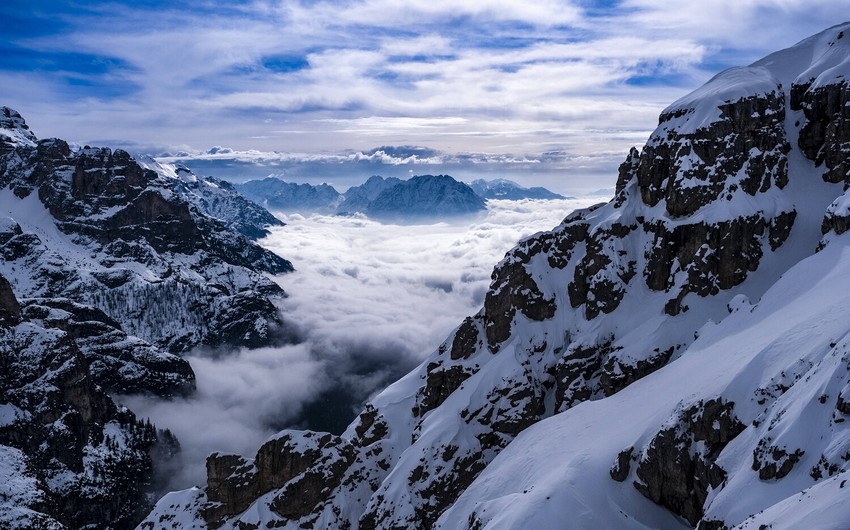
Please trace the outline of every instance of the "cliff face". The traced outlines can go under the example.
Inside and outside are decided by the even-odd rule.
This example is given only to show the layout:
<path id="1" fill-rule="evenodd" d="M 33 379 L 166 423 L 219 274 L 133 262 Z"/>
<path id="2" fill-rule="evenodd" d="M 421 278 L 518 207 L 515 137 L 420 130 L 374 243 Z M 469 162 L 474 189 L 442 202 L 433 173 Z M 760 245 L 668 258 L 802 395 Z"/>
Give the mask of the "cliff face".
<path id="1" fill-rule="evenodd" d="M 482 311 L 466 319 L 422 365 L 377 396 L 339 439 L 313 433 L 285 432 L 262 447 L 255 459 L 215 454 L 208 460 L 209 488 L 166 495 L 145 522 L 143 528 L 241 527 L 328 528 L 504 528 L 569 526 L 573 528 L 684 527 L 683 521 L 703 529 L 778 522 L 791 501 L 832 523 L 850 520 L 842 502 L 816 504 L 804 490 L 821 481 L 821 491 L 837 491 L 835 480 L 846 477 L 850 433 L 843 426 L 847 408 L 846 338 L 850 332 L 845 274 L 850 271 L 845 234 L 849 226 L 847 117 L 850 44 L 845 23 L 746 67 L 726 71 L 665 110 L 643 150 L 632 149 L 620 168 L 613 201 L 570 214 L 558 227 L 523 240 L 496 266 Z M 282 466 L 262 481 L 271 454 Z M 230 484 L 253 484 L 241 490 Z"/>

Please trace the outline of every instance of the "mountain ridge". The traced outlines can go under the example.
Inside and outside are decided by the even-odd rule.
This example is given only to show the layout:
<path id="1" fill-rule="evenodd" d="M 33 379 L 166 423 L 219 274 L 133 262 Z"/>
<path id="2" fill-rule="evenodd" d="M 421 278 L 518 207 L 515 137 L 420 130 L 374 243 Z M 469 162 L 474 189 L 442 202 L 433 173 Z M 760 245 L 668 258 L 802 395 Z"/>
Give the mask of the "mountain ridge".
<path id="1" fill-rule="evenodd" d="M 271 209 L 286 212 L 337 214 L 347 215 L 362 214 L 372 217 L 394 220 L 433 218 L 438 219 L 465 215 L 486 209 L 485 201 L 491 199 L 515 200 L 530 199 L 566 199 L 541 187 L 526 188 L 512 181 L 501 179 L 489 181 L 478 179 L 469 184 L 458 181 L 447 175 L 417 175 L 405 180 L 392 177 L 373 176 L 361 185 L 353 186 L 341 194 L 327 184 L 314 185 L 289 183 L 273 177 L 245 182 L 236 186 L 246 197 Z"/>

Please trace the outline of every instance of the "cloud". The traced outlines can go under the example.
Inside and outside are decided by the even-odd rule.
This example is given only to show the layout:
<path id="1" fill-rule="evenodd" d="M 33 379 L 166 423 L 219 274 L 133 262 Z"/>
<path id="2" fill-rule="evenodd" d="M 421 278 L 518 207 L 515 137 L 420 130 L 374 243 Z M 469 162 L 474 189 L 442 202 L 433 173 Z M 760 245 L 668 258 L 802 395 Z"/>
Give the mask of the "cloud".
<path id="1" fill-rule="evenodd" d="M 199 351 L 187 357 L 196 374 L 198 391 L 190 398 L 163 401 L 142 396 L 118 396 L 116 400 L 126 405 L 140 417 L 151 417 L 159 428 L 169 428 L 179 439 L 182 450 L 177 462 L 171 462 L 168 468 L 160 470 L 166 490 L 180 489 L 205 482 L 204 462 L 206 455 L 216 451 L 222 451 L 253 455 L 261 441 L 277 431 L 276 427 L 297 417 L 304 403 L 327 385 L 322 362 L 311 355 L 307 344 L 272 349 L 242 350 L 228 355 L 212 356 Z"/>
<path id="2" fill-rule="evenodd" d="M 184 448 L 178 460 L 164 470 L 168 490 L 204 483 L 204 458 L 214 450 L 252 456 L 267 437 L 285 427 L 331 428 L 341 431 L 365 399 L 412 368 L 434 350 L 465 317 L 480 310 L 493 267 L 520 238 L 555 226 L 573 209 L 586 206 L 597 199 L 564 201 L 492 201 L 489 213 L 465 222 L 412 225 L 383 224 L 360 217 L 281 215 L 288 225 L 276 229 L 260 243 L 293 261 L 297 271 L 277 278 L 290 296 L 280 304 L 285 319 L 301 338 L 298 345 L 231 352 L 194 352 L 188 358 L 196 373 L 198 391 L 192 398 L 164 401 L 136 396 L 118 398 L 141 417 L 150 417 L 158 427 L 173 430 Z"/>
<path id="3" fill-rule="evenodd" d="M 595 157 L 601 152 L 626 152 L 638 139 L 604 132 L 623 129 L 647 137 L 661 109 L 726 66 L 750 62 L 778 47 L 786 46 L 847 16 L 848 1 L 756 0 L 714 0 L 703 2 L 632 0 L 600 3 L 559 0 L 527 2 L 488 0 L 479 2 L 360 0 L 285 2 L 256 0 L 232 5 L 193 0 L 182 4 L 101 2 L 46 11 L 33 4 L 7 13 L 15 28 L 0 39 L 8 51 L 0 62 L 0 90 L 35 126 L 38 133 L 90 144 L 94 138 L 120 138 L 124 143 L 196 151 L 223 144 L 237 151 L 258 150 L 316 154 L 364 151 L 381 144 L 415 144 L 447 152 L 518 153 L 537 155 L 546 151 L 567 151 L 574 157 Z M 604 168 L 613 175 L 620 160 L 610 158 Z M 55 61 L 56 57 L 76 57 L 74 61 Z"/>
<path id="4" fill-rule="evenodd" d="M 602 140 L 607 137 L 610 142 L 626 140 L 635 144 L 642 143 L 649 131 L 600 130 L 598 151 L 578 156 L 566 151 L 547 151 L 537 154 L 490 153 L 474 152 L 446 152 L 420 146 L 396 146 L 388 145 L 361 151 L 334 153 L 318 153 L 268 152 L 255 150 L 237 151 L 229 148 L 215 147 L 205 152 L 166 154 L 156 157 L 163 162 L 181 162 L 197 173 L 242 182 L 248 180 L 273 176 L 289 182 L 318 184 L 330 183 L 340 191 L 361 183 L 371 176 L 378 175 L 405 179 L 417 174 L 449 174 L 462 181 L 470 182 L 477 178 L 511 178 L 527 186 L 543 186 L 565 195 L 579 195 L 614 183 L 615 177 L 608 168 L 617 166 L 625 158 L 623 153 Z M 340 122 L 340 126 L 357 125 Z"/>

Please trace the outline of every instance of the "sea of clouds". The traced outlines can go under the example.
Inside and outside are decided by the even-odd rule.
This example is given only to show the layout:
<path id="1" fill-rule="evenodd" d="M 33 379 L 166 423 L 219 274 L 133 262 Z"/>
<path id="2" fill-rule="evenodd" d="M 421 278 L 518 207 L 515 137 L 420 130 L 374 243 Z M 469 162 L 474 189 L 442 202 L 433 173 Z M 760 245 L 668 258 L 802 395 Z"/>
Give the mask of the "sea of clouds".
<path id="1" fill-rule="evenodd" d="M 598 197 L 572 200 L 532 201 L 490 201 L 488 212 L 462 221 L 408 225 L 384 224 L 362 217 L 277 214 L 287 223 L 259 243 L 292 261 L 297 271 L 276 278 L 289 295 L 279 304 L 285 320 L 299 343 L 281 347 L 241 350 L 227 354 L 196 351 L 187 357 L 197 376 L 197 393 L 190 398 L 166 401 L 124 396 L 121 401 L 138 414 L 175 433 L 181 442 L 182 454 L 165 469 L 164 488 L 171 490 L 205 484 L 205 456 L 218 450 L 252 457 L 264 439 L 286 427 L 341 431 L 370 396 L 420 363 L 468 316 L 480 310 L 494 265 L 522 238 L 557 225 L 571 211 L 600 201 Z"/>

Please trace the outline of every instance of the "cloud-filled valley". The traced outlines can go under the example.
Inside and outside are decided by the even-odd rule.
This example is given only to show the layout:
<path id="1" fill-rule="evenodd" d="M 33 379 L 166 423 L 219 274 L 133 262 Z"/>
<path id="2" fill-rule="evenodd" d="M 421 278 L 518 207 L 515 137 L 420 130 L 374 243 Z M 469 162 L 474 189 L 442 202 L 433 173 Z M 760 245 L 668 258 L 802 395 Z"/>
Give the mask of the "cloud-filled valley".
<path id="1" fill-rule="evenodd" d="M 166 401 L 127 395 L 120 399 L 141 417 L 149 417 L 158 427 L 171 429 L 181 441 L 182 453 L 165 471 L 164 487 L 174 490 L 204 482 L 204 458 L 214 450 L 252 455 L 265 438 L 286 427 L 340 430 L 353 418 L 359 405 L 375 392 L 411 369 L 436 348 L 465 316 L 478 312 L 488 287 L 493 267 L 520 238 L 554 227 L 571 211 L 598 202 L 598 198 L 548 201 L 490 201 L 488 213 L 461 222 L 413 225 L 382 224 L 362 217 L 279 215 L 288 225 L 275 229 L 261 244 L 292 261 L 297 271 L 276 278 L 290 296 L 280 303 L 284 318 L 299 343 L 275 348 L 221 352 L 194 351 L 188 358 L 197 376 L 198 391 L 191 398 Z"/>

